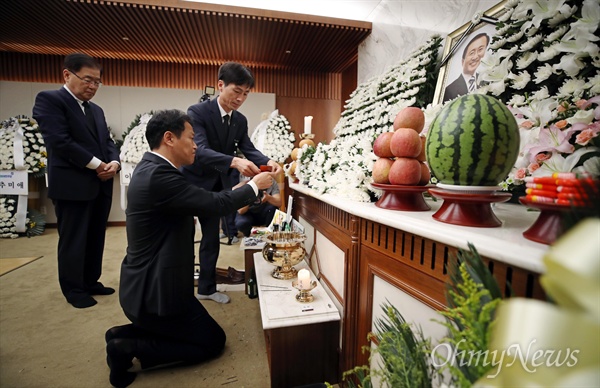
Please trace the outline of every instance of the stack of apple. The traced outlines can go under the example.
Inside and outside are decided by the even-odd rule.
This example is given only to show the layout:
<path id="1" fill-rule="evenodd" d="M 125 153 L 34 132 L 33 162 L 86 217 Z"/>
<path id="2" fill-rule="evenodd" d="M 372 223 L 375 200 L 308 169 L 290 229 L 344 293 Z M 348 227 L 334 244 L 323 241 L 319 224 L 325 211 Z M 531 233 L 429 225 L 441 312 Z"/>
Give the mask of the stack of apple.
<path id="1" fill-rule="evenodd" d="M 400 111 L 395 118 L 393 125 L 394 132 L 384 132 L 377 137 L 373 145 L 373 152 L 380 158 L 374 163 L 372 174 L 374 183 L 410 186 L 421 185 L 427 185 L 430 179 L 430 172 L 425 160 L 425 137 L 419 136 L 424 126 L 425 119 L 422 109 L 415 107 L 407 107 Z"/>

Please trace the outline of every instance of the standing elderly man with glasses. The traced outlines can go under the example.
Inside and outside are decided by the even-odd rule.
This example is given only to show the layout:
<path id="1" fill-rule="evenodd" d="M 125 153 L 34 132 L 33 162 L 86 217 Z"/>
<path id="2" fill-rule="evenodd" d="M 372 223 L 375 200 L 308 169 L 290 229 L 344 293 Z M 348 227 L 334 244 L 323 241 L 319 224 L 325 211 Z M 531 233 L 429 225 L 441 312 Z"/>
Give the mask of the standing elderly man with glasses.
<path id="1" fill-rule="evenodd" d="M 110 135 L 103 111 L 98 105 L 90 102 L 101 85 L 102 68 L 94 58 L 82 53 L 74 53 L 65 57 L 62 75 L 65 83 L 60 89 L 41 92 L 37 95 L 33 109 L 33 117 L 38 121 L 48 153 L 48 196 L 53 202 L 57 219 L 59 237 L 57 254 L 59 283 L 66 300 L 76 308 L 88 308 L 97 303 L 93 295 L 112 295 L 115 290 L 100 283 L 106 227 L 112 201 L 113 178 L 120 169 L 119 153 Z"/>

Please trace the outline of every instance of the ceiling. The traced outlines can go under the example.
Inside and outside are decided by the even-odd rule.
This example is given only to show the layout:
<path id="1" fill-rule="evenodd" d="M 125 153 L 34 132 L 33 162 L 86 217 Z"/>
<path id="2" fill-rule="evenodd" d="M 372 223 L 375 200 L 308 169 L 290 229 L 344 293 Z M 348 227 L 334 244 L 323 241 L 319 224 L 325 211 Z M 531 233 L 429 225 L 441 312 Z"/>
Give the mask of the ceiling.
<path id="1" fill-rule="evenodd" d="M 187 1 L 217 4 L 241 7 L 246 7 L 303 14 L 331 17 L 354 20 L 370 21 L 372 14 L 378 6 L 384 2 L 384 0 L 254 0 L 250 1 L 246 0 L 185 0 Z"/>
<path id="2" fill-rule="evenodd" d="M 64 56 L 74 51 L 83 51 L 94 57 L 138 61 L 151 61 L 208 65 L 219 65 L 226 61 L 235 60 L 248 66 L 271 69 L 313 71 L 331 73 L 343 72 L 357 60 L 359 44 L 370 34 L 372 26 L 370 22 L 267 10 L 199 3 L 180 0 L 138 0 L 116 1 L 94 0 L 2 0 L 0 4 L 0 51 Z"/>

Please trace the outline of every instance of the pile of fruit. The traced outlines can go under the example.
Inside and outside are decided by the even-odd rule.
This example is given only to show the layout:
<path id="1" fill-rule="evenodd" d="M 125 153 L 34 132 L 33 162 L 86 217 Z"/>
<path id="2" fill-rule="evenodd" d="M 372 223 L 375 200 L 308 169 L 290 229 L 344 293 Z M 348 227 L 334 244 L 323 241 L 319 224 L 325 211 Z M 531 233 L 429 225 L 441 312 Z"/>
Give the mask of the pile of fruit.
<path id="1" fill-rule="evenodd" d="M 411 186 L 428 184 L 430 179 L 430 172 L 425 160 L 425 137 L 420 135 L 425 123 L 425 117 L 423 111 L 417 107 L 406 107 L 398 113 L 393 124 L 394 132 L 384 132 L 377 137 L 373 145 L 373 152 L 378 158 L 373 166 L 372 175 L 374 183 Z"/>
<path id="2" fill-rule="evenodd" d="M 291 177 L 296 181 L 297 179 L 295 172 L 296 172 L 298 155 L 299 150 L 305 145 L 315 148 L 315 144 L 313 140 L 308 138 L 303 138 L 299 143 L 298 147 L 294 148 L 291 153 L 291 157 L 292 161 L 290 165 L 288 170 L 286 171 L 287 175 Z"/>

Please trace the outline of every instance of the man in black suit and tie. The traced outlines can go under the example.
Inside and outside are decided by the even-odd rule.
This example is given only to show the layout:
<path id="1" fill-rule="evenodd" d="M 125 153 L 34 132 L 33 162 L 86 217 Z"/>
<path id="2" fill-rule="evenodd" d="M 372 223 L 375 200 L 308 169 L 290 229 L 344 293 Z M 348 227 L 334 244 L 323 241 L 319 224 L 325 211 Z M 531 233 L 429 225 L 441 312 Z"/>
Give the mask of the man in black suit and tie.
<path id="1" fill-rule="evenodd" d="M 484 56 L 490 39 L 486 33 L 481 33 L 474 36 L 463 51 L 462 60 L 462 73 L 450 84 L 446 87 L 442 103 L 462 95 L 465 95 L 474 91 L 481 85 L 481 81 L 479 75 L 476 71 L 480 64 L 481 60 Z"/>
<path id="2" fill-rule="evenodd" d="M 134 171 L 129 185 L 126 224 L 128 247 L 121 268 L 119 299 L 125 315 L 131 320 L 131 324 L 111 328 L 106 332 L 107 360 L 110 370 L 110 383 L 116 387 L 128 386 L 135 378 L 135 373 L 128 371 L 135 356 L 144 368 L 177 362 L 194 363 L 215 357 L 223 351 L 226 338 L 224 331 L 194 296 L 194 217 L 219 217 L 255 201 L 260 190 L 271 186 L 273 178 L 266 172 L 255 175 L 252 181 L 240 188 L 214 193 L 191 184 L 178 169 L 193 162 L 196 155 L 196 146 L 190 117 L 177 110 L 156 112 L 147 124 L 146 137 L 152 151 L 146 152 Z"/>
<path id="3" fill-rule="evenodd" d="M 248 126 L 246 117 L 237 111 L 245 101 L 254 84 L 254 78 L 250 70 L 238 63 L 228 62 L 220 67 L 218 77 L 219 96 L 215 99 L 198 103 L 189 107 L 188 114 L 191 118 L 194 130 L 194 138 L 198 148 L 195 162 L 191 165 L 183 168 L 183 174 L 190 182 L 204 189 L 216 192 L 233 187 L 231 176 L 235 169 L 242 175 L 252 177 L 260 172 L 260 165 L 267 165 L 272 167 L 273 176 L 277 176 L 282 169 L 278 163 L 268 158 L 255 148 L 248 135 Z M 229 303 L 229 296 L 216 291 L 216 264 L 220 250 L 219 233 L 220 218 L 216 216 L 204 216 L 200 219 L 202 235 L 199 251 L 200 273 L 198 284 L 198 299 L 208 299 L 221 303 Z M 246 158 L 241 158 L 235 155 L 238 148 Z"/>
<path id="4" fill-rule="evenodd" d="M 111 295 L 115 290 L 100 283 L 106 227 L 112 201 L 113 178 L 121 166 L 118 151 L 110 136 L 103 110 L 91 101 L 101 85 L 102 67 L 93 58 L 85 54 L 75 53 L 65 57 L 62 74 L 65 84 L 59 90 L 43 91 L 37 95 L 33 109 L 33 117 L 38 121 L 48 153 L 48 195 L 54 204 L 59 234 L 58 249 L 58 271 L 60 287 L 67 301 L 77 308 L 91 307 L 97 303 L 92 295 Z"/>

